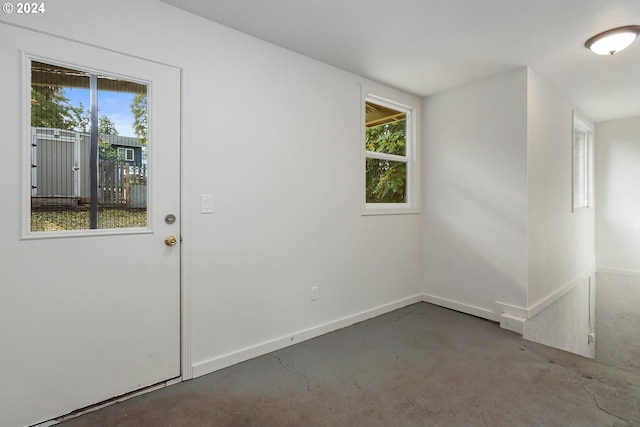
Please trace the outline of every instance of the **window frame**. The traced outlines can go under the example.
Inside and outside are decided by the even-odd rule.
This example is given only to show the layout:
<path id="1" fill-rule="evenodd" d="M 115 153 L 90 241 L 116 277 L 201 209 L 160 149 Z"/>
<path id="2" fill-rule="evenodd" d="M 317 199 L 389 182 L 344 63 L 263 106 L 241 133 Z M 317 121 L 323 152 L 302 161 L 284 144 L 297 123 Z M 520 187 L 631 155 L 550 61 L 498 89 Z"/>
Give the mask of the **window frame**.
<path id="1" fill-rule="evenodd" d="M 31 167 L 33 154 L 31 116 L 32 61 L 40 62 L 59 67 L 68 68 L 136 83 L 147 86 L 147 94 L 149 98 L 152 85 L 151 81 L 129 75 L 98 68 L 79 63 L 69 62 L 44 55 L 21 50 L 22 63 L 20 86 L 21 95 L 22 135 L 22 193 L 21 227 L 20 240 L 35 240 L 82 237 L 131 235 L 142 234 L 154 234 L 154 228 L 151 220 L 153 211 L 153 204 L 150 200 L 154 179 L 148 184 L 147 193 L 147 227 L 106 228 L 88 229 L 75 229 L 55 231 L 33 231 L 31 227 L 33 167 Z M 148 106 L 147 115 L 151 116 L 151 107 Z M 146 154 L 150 159 L 152 149 Z M 151 129 L 147 128 L 150 135 Z"/>
<path id="2" fill-rule="evenodd" d="M 361 215 L 370 215 L 409 214 L 419 213 L 417 186 L 417 154 L 416 143 L 417 137 L 416 126 L 416 108 L 363 90 L 361 106 L 361 136 L 360 140 L 361 154 Z M 370 151 L 366 150 L 366 102 L 368 102 L 398 111 L 406 114 L 406 131 L 405 156 Z M 407 167 L 406 188 L 406 203 L 366 203 L 366 162 L 368 158 L 372 158 L 406 163 Z"/>
<path id="3" fill-rule="evenodd" d="M 593 160 L 594 156 L 593 149 L 593 126 L 574 112 L 573 116 L 571 138 L 571 161 L 572 165 L 571 170 L 571 179 L 572 183 L 571 190 L 572 212 L 577 212 L 589 209 L 593 207 Z M 574 153 L 576 148 L 576 130 L 585 134 L 584 142 L 579 149 L 583 150 L 582 161 L 578 164 L 576 161 Z M 584 175 L 582 180 L 575 180 L 576 168 L 581 167 Z M 578 200 L 576 200 L 576 194 L 578 191 L 583 194 L 584 203 L 578 204 Z M 581 189 L 575 188 L 583 183 L 585 187 Z"/>
<path id="4" fill-rule="evenodd" d="M 135 154 L 134 149 L 125 147 L 117 147 L 117 151 L 119 156 L 122 152 L 122 154 L 124 161 L 130 162 L 134 162 L 135 160 Z M 128 155 L 130 152 L 130 156 Z"/>

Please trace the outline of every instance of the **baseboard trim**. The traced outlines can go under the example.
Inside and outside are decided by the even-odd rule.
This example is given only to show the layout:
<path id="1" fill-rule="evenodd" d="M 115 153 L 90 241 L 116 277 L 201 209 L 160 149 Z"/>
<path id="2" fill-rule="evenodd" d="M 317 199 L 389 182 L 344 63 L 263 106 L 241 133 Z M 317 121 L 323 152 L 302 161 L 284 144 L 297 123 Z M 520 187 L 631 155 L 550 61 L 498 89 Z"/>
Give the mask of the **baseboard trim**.
<path id="1" fill-rule="evenodd" d="M 496 312 L 501 316 L 507 314 L 511 316 L 515 316 L 521 318 L 527 319 L 529 316 L 529 309 L 522 307 L 509 304 L 498 301 L 495 301 Z"/>
<path id="2" fill-rule="evenodd" d="M 524 331 L 524 325 L 527 319 L 517 316 L 504 313 L 500 317 L 500 324 L 501 328 L 515 332 L 519 334 L 519 335 L 523 335 Z"/>
<path id="3" fill-rule="evenodd" d="M 520 307 L 496 301 L 494 310 L 467 304 L 425 293 L 403 299 L 367 310 L 310 328 L 302 330 L 213 358 L 192 364 L 192 378 L 198 377 L 289 346 L 354 324 L 389 312 L 408 305 L 422 301 L 500 323 L 507 329 L 520 333 L 523 323 L 528 319 L 534 316 L 579 285 L 583 280 L 587 280 L 595 273 L 594 269 L 566 283 L 529 308 Z"/>
<path id="4" fill-rule="evenodd" d="M 604 274 L 617 275 L 631 277 L 635 277 L 640 278 L 640 271 L 636 270 L 621 269 L 617 268 L 601 267 L 596 268 L 596 273 Z"/>
<path id="5" fill-rule="evenodd" d="M 423 301 L 423 295 L 419 294 L 367 310 L 310 328 L 298 331 L 291 334 L 274 339 L 217 357 L 193 364 L 192 369 L 193 378 L 201 376 L 271 352 L 276 351 L 294 344 L 305 341 L 354 324 L 395 310 L 409 305 Z"/>
<path id="6" fill-rule="evenodd" d="M 581 283 L 587 280 L 595 274 L 596 270 L 592 269 L 569 281 L 534 304 L 528 307 L 528 308 L 516 306 L 496 301 L 495 303 L 496 311 L 502 314 L 507 314 L 525 319 L 529 319 L 535 316 L 549 306 L 574 289 Z"/>
<path id="7" fill-rule="evenodd" d="M 589 278 L 595 275 L 595 269 L 591 269 L 563 285 L 555 291 L 551 293 L 536 303 L 530 306 L 528 310 L 529 314 L 527 318 L 531 318 L 577 287 L 581 283 L 589 280 Z"/>
<path id="8" fill-rule="evenodd" d="M 500 315 L 494 311 L 487 309 L 439 297 L 425 293 L 423 296 L 423 301 L 464 313 L 498 322 L 500 321 Z"/>

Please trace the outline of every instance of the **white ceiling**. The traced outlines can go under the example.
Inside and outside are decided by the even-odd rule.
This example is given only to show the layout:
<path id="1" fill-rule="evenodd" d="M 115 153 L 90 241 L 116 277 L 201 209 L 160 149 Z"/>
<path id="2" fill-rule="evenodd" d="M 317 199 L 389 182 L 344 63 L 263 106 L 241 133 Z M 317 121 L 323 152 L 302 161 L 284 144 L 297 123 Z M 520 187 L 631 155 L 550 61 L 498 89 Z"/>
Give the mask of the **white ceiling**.
<path id="1" fill-rule="evenodd" d="M 640 115 L 640 40 L 626 50 L 612 57 L 595 55 L 584 47 L 584 42 L 593 35 L 611 28 L 627 25 L 640 25 L 640 0 L 282 0 L 161 0 L 166 3 L 304 55 L 420 96 L 425 96 L 523 66 L 528 66 L 555 86 L 593 120 L 598 121 Z"/>

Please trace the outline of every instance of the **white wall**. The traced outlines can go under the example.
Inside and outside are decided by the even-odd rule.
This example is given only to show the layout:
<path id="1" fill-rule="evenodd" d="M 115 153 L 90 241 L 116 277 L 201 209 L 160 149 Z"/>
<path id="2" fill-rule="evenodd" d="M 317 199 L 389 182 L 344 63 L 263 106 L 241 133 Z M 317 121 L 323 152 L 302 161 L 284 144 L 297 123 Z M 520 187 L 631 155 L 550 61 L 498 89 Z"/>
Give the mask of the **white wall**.
<path id="1" fill-rule="evenodd" d="M 184 283 L 187 308 L 186 327 L 188 338 L 186 376 L 199 375 L 421 299 L 421 232 L 420 215 L 360 216 L 361 84 L 380 95 L 420 109 L 418 99 L 180 11 L 157 1 L 95 1 L 61 0 L 47 6 L 46 14 L 38 16 L 3 15 L 1 19 L 111 49 L 184 68 L 183 114 L 185 167 L 184 222 Z M 29 424 L 60 413 L 42 413 L 25 397 L 2 401 L 22 418 L 0 421 L 3 427 Z M 199 214 L 201 193 L 214 195 L 214 215 Z M 3 222 L 0 236 L 16 239 L 15 224 Z M 29 337 L 17 333 L 2 345 L 24 346 Z M 19 100 L 4 97 L 1 108 L 13 109 Z M 319 301 L 310 302 L 310 286 L 319 286 Z M 28 265 L 27 259 L 16 259 L 2 269 Z M 64 313 L 64 296 L 52 302 Z M 36 362 L 26 352 L 23 363 L 27 366 Z M 11 177 L 2 175 L 3 182 L 11 182 Z M 11 301 L 11 295 L 3 295 L 3 301 Z M 20 123 L 3 123 L 18 128 Z"/>
<path id="2" fill-rule="evenodd" d="M 528 252 L 529 260 L 528 307 L 544 304 L 549 298 L 554 299 L 556 293 L 574 286 L 577 278 L 594 275 L 595 265 L 595 219 L 594 208 L 572 211 L 572 139 L 573 105 L 533 71 L 529 69 L 528 90 L 528 150 L 527 157 L 528 179 Z"/>
<path id="3" fill-rule="evenodd" d="M 639 369 L 640 356 L 640 191 L 637 186 L 640 181 L 640 116 L 596 123 L 596 195 L 597 199 L 596 222 L 596 256 L 598 268 L 598 284 L 596 304 L 596 333 L 597 339 L 596 358 L 614 364 Z"/>
<path id="4" fill-rule="evenodd" d="M 640 116 L 596 123 L 596 176 L 597 222 L 596 236 L 597 242 L 597 263 L 599 268 L 640 271 L 640 191 L 637 186 L 640 181 Z"/>
<path id="5" fill-rule="evenodd" d="M 524 323 L 523 338 L 594 358 L 595 344 L 589 341 L 588 336 L 594 330 L 595 302 L 595 220 L 594 207 L 572 210 L 572 141 L 573 105 L 533 71 L 529 69 L 528 78 L 528 224 L 528 318 Z M 588 118 L 581 116 L 584 121 L 589 123 Z"/>
<path id="6" fill-rule="evenodd" d="M 476 315 L 497 320 L 499 315 L 495 313 L 494 302 L 499 301 L 518 306 L 526 306 L 527 298 L 527 89 L 527 69 L 520 69 L 426 98 L 423 103 L 423 117 L 425 140 L 423 151 L 423 248 L 424 286 L 427 300 Z"/>
<path id="7" fill-rule="evenodd" d="M 572 105 L 530 69 L 523 68 L 426 98 L 423 104 L 425 144 L 423 150 L 423 253 L 425 300 L 478 316 L 501 321 L 502 326 L 525 334 L 527 338 L 586 355 L 593 354 L 593 346 L 585 346 L 593 317 L 589 302 L 589 281 L 594 282 L 594 209 L 572 214 L 571 188 L 572 136 Z"/>
<path id="8" fill-rule="evenodd" d="M 192 355 L 196 376 L 256 354 L 252 349 L 236 357 L 232 354 L 283 337 L 288 344 L 291 336 L 305 330 L 418 294 L 420 289 L 419 243 L 421 238 L 418 215 L 363 217 L 360 213 L 360 164 L 361 112 L 359 78 L 317 62 L 249 38 L 232 38 L 231 32 L 219 40 L 215 56 L 207 66 L 189 67 L 188 118 L 191 164 L 192 227 L 190 247 L 192 272 Z M 209 216 L 197 214 L 200 193 L 213 193 L 216 214 Z M 418 106 L 416 99 L 379 86 L 380 95 Z M 310 303 L 310 286 L 319 286 L 319 301 Z"/>

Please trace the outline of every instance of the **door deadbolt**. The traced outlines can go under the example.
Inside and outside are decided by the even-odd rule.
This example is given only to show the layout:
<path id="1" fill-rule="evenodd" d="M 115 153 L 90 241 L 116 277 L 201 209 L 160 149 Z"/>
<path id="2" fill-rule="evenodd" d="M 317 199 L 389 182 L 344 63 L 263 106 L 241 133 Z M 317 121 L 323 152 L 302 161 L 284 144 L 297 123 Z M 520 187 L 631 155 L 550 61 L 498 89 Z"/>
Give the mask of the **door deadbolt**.
<path id="1" fill-rule="evenodd" d="M 176 220 L 176 216 L 172 214 L 167 214 L 164 219 L 166 224 L 174 224 Z"/>
<path id="2" fill-rule="evenodd" d="M 166 246 L 175 246 L 177 242 L 176 236 L 170 235 L 166 237 L 164 241 Z"/>

